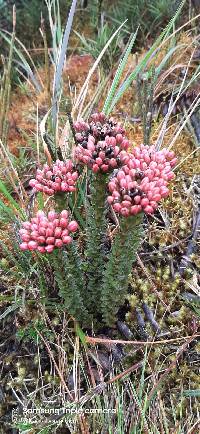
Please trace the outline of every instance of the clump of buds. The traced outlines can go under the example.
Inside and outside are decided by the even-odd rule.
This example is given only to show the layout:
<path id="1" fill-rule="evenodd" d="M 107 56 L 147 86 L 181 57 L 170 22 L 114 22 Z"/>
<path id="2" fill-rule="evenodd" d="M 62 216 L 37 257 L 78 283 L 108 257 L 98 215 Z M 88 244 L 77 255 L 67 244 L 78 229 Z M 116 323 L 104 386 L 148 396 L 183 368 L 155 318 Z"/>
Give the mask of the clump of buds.
<path id="1" fill-rule="evenodd" d="M 51 253 L 56 248 L 60 248 L 64 245 L 70 244 L 73 240 L 69 233 L 77 231 L 78 225 L 76 221 L 69 221 L 69 214 L 67 210 L 63 210 L 60 214 L 57 213 L 53 210 L 46 215 L 43 211 L 37 211 L 36 217 L 32 218 L 30 222 L 28 221 L 22 223 L 23 228 L 19 231 L 22 242 L 20 245 L 21 250 L 28 250 L 32 251 L 35 250 L 41 253 Z"/>
<path id="2" fill-rule="evenodd" d="M 172 180 L 175 176 L 171 169 L 175 166 L 177 160 L 174 156 L 174 152 L 171 152 L 166 149 L 157 152 L 154 146 L 146 146 L 142 145 L 133 149 L 133 153 L 129 155 L 129 160 L 111 179 L 108 185 L 108 188 L 111 194 L 107 199 L 109 204 L 112 204 L 114 210 L 118 213 L 125 217 L 143 212 L 147 214 L 152 214 L 158 206 L 158 202 L 169 195 L 169 190 L 167 186 L 170 180 Z"/>
<path id="3" fill-rule="evenodd" d="M 78 144 L 75 149 L 75 157 L 78 162 L 86 164 L 96 173 L 100 171 L 104 173 L 114 169 L 120 166 L 124 163 L 125 154 L 130 144 L 126 137 L 124 128 L 118 123 L 113 120 L 113 118 L 107 119 L 103 113 L 96 113 L 92 115 L 89 123 L 82 121 L 77 121 L 74 125 L 76 133 L 76 139 Z"/>
<path id="4" fill-rule="evenodd" d="M 65 162 L 57 160 L 51 167 L 46 164 L 44 165 L 42 170 L 37 169 L 36 175 L 36 179 L 30 179 L 29 185 L 35 189 L 35 190 L 43 192 L 49 195 L 52 195 L 57 192 L 72 192 L 76 190 L 75 186 L 78 176 L 78 172 L 74 168 L 73 164 L 71 160 L 66 160 Z"/>

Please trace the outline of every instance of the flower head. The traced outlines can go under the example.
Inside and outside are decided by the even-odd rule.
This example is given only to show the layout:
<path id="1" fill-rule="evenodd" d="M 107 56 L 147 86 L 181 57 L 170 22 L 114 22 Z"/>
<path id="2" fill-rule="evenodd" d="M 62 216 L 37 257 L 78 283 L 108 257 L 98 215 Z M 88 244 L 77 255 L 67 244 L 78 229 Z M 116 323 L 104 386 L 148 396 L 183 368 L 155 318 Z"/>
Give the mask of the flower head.
<path id="1" fill-rule="evenodd" d="M 60 214 L 57 213 L 53 210 L 46 215 L 43 211 L 37 211 L 36 217 L 32 218 L 30 222 L 28 221 L 21 224 L 23 228 L 19 231 L 21 238 L 22 242 L 20 245 L 21 250 L 35 250 L 41 253 L 45 253 L 46 252 L 51 253 L 56 247 L 59 248 L 66 244 L 72 243 L 72 239 L 70 235 L 71 232 L 75 232 L 78 228 L 78 225 L 76 221 L 69 221 L 69 214 L 67 210 L 63 210 Z"/>
<path id="2" fill-rule="evenodd" d="M 121 166 L 125 151 L 127 151 L 130 144 L 125 135 L 125 130 L 119 123 L 115 122 L 113 118 L 107 119 L 103 113 L 96 113 L 92 115 L 89 123 L 82 121 L 77 121 L 74 125 L 76 133 L 76 139 L 78 144 L 75 149 L 75 157 L 78 162 L 86 164 L 96 173 L 100 171 L 104 173 Z"/>
<path id="3" fill-rule="evenodd" d="M 167 186 L 170 180 L 172 180 L 175 176 L 171 169 L 176 165 L 176 159 L 174 153 L 164 149 L 157 151 L 154 146 L 146 146 L 142 145 L 133 149 L 133 153 L 129 155 L 129 160 L 111 179 L 108 185 L 108 189 L 111 194 L 107 199 L 109 204 L 112 204 L 114 210 L 118 213 L 124 216 L 135 215 L 142 211 L 148 214 L 152 214 L 157 207 L 160 200 L 169 195 L 169 190 Z"/>
<path id="4" fill-rule="evenodd" d="M 75 191 L 75 187 L 78 176 L 78 172 L 74 168 L 73 164 L 71 160 L 62 161 L 58 160 L 50 167 L 46 164 L 44 165 L 42 170 L 38 169 L 36 173 L 36 178 L 30 180 L 29 185 L 37 190 L 45 193 L 49 195 L 52 195 L 57 192 L 70 192 Z"/>

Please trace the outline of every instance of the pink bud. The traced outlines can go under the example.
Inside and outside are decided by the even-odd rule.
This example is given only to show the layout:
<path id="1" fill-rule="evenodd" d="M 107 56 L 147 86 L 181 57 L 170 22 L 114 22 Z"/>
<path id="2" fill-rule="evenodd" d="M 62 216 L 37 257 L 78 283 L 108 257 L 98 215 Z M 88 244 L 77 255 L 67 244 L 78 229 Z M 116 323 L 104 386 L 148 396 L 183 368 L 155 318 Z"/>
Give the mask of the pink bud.
<path id="1" fill-rule="evenodd" d="M 29 186 L 31 187 L 35 187 L 37 183 L 36 179 L 31 179 L 29 182 Z"/>
<path id="2" fill-rule="evenodd" d="M 59 248 L 61 248 L 63 244 L 63 241 L 60 239 L 56 239 L 55 242 L 55 246 Z"/>
<path id="3" fill-rule="evenodd" d="M 107 200 L 110 205 L 114 202 L 114 200 L 113 196 L 109 196 L 108 195 Z"/>
<path id="4" fill-rule="evenodd" d="M 19 232 L 20 235 L 28 235 L 29 234 L 28 230 L 24 229 L 20 229 Z"/>
<path id="5" fill-rule="evenodd" d="M 98 159 L 97 157 L 95 161 L 98 166 L 101 166 L 103 162 L 103 160 L 102 159 L 98 157 Z"/>
<path id="6" fill-rule="evenodd" d="M 60 238 L 60 237 L 62 233 L 62 228 L 60 227 L 56 227 L 54 233 L 55 238 Z"/>
<path id="7" fill-rule="evenodd" d="M 44 188 L 41 184 L 37 183 L 36 183 L 34 187 L 39 191 L 42 192 Z"/>
<path id="8" fill-rule="evenodd" d="M 116 137 L 116 142 L 119 144 L 122 142 L 123 138 L 122 134 L 117 134 Z"/>
<path id="9" fill-rule="evenodd" d="M 38 246 L 37 242 L 33 241 L 29 241 L 28 244 L 28 249 L 31 250 L 36 250 Z"/>
<path id="10" fill-rule="evenodd" d="M 46 231 L 46 236 L 48 237 L 52 237 L 54 233 L 54 229 L 50 228 L 47 228 Z"/>
<path id="11" fill-rule="evenodd" d="M 155 193 L 151 199 L 156 202 L 160 201 L 161 200 L 161 196 L 158 192 L 156 195 Z"/>
<path id="12" fill-rule="evenodd" d="M 95 163 L 92 167 L 93 172 L 96 173 L 99 171 L 99 166 L 96 164 Z"/>
<path id="13" fill-rule="evenodd" d="M 175 178 L 175 174 L 172 172 L 171 172 L 167 174 L 167 177 L 168 181 L 174 179 Z"/>
<path id="14" fill-rule="evenodd" d="M 37 239 L 39 235 L 38 231 L 35 230 L 31 232 L 30 235 L 33 240 L 37 240 Z"/>
<path id="15" fill-rule="evenodd" d="M 124 139 L 121 144 L 122 149 L 128 150 L 126 149 L 128 149 L 130 145 L 129 140 L 125 139 Z"/>
<path id="16" fill-rule="evenodd" d="M 121 206 L 124 208 L 129 208 L 131 206 L 131 202 L 124 200 L 121 202 Z"/>
<path id="17" fill-rule="evenodd" d="M 48 253 L 52 253 L 54 249 L 54 245 L 49 245 L 45 247 L 46 252 Z"/>
<path id="18" fill-rule="evenodd" d="M 44 220 L 43 217 L 40 221 L 40 228 L 47 228 L 48 226 L 48 222 L 46 218 Z"/>
<path id="19" fill-rule="evenodd" d="M 48 215 L 48 219 L 49 221 L 53 221 L 56 217 L 57 215 L 55 211 L 53 210 L 49 212 Z"/>
<path id="20" fill-rule="evenodd" d="M 60 226 L 63 228 L 67 228 L 68 222 L 66 219 L 67 218 L 61 218 L 60 221 Z"/>
<path id="21" fill-rule="evenodd" d="M 165 198 L 166 197 L 169 195 L 169 189 L 165 187 L 161 187 L 160 192 L 161 196 Z"/>
<path id="22" fill-rule="evenodd" d="M 40 253 L 45 253 L 45 247 L 43 246 L 38 246 L 37 249 Z"/>
<path id="23" fill-rule="evenodd" d="M 113 206 L 114 211 L 118 213 L 121 211 L 121 205 L 119 203 L 115 203 Z"/>
<path id="24" fill-rule="evenodd" d="M 123 188 L 127 188 L 127 183 L 125 179 L 121 179 L 120 182 L 120 187 Z"/>
<path id="25" fill-rule="evenodd" d="M 46 229 L 43 227 L 39 227 L 38 231 L 39 235 L 44 236 L 46 235 Z"/>
<path id="26" fill-rule="evenodd" d="M 78 228 L 78 223 L 75 221 L 71 221 L 68 225 L 68 230 L 72 232 L 76 232 Z"/>
<path id="27" fill-rule="evenodd" d="M 28 246 L 27 242 L 24 242 L 19 245 L 21 246 L 19 246 L 22 251 L 28 250 Z"/>
<path id="28" fill-rule="evenodd" d="M 37 218 L 40 219 L 44 217 L 45 217 L 45 215 L 44 211 L 40 210 L 39 210 L 36 215 L 37 215 Z"/>
<path id="29" fill-rule="evenodd" d="M 101 167 L 101 169 L 103 172 L 107 172 L 109 168 L 109 166 L 105 164 L 104 163 Z"/>
<path id="30" fill-rule="evenodd" d="M 63 210 L 62 212 L 61 210 L 60 217 L 67 219 L 68 219 L 69 213 L 67 210 Z"/>
<path id="31" fill-rule="evenodd" d="M 113 158 L 111 158 L 109 162 L 110 167 L 115 168 L 117 167 L 117 161 Z"/>
<path id="32" fill-rule="evenodd" d="M 106 155 L 105 152 L 101 151 L 99 153 L 99 159 L 100 157 L 103 161 Z"/>
<path id="33" fill-rule="evenodd" d="M 174 167 L 175 166 L 177 162 L 177 158 L 174 158 L 174 159 L 170 161 L 171 168 L 172 167 Z"/>
<path id="34" fill-rule="evenodd" d="M 138 214 L 139 210 L 138 212 L 138 206 L 136 205 L 135 205 L 130 208 L 130 212 L 133 216 L 134 215 Z"/>
<path id="35" fill-rule="evenodd" d="M 62 240 L 64 244 L 70 244 L 72 242 L 72 238 L 69 236 L 66 236 L 62 237 Z"/>
<path id="36" fill-rule="evenodd" d="M 143 198 L 141 201 L 141 205 L 142 207 L 146 207 L 149 203 L 149 200 L 147 198 Z"/>
<path id="37" fill-rule="evenodd" d="M 120 170 L 117 174 L 117 178 L 119 181 L 123 179 L 125 179 L 125 175 L 124 171 Z"/>
<path id="38" fill-rule="evenodd" d="M 154 211 L 152 207 L 152 206 L 149 205 L 144 208 L 144 212 L 147 214 L 152 214 Z"/>
<path id="39" fill-rule="evenodd" d="M 134 197 L 134 201 L 137 206 L 141 201 L 141 196 L 138 195 Z"/>
<path id="40" fill-rule="evenodd" d="M 46 238 L 42 236 L 38 236 L 37 238 L 37 242 L 41 244 L 44 244 L 46 239 Z"/>
<path id="41" fill-rule="evenodd" d="M 121 208 L 120 214 L 125 217 L 128 217 L 129 215 L 129 210 L 126 208 Z"/>
<path id="42" fill-rule="evenodd" d="M 68 236 L 69 234 L 69 233 L 68 229 L 64 229 L 62 232 L 61 236 L 63 237 L 64 236 Z"/>
<path id="43" fill-rule="evenodd" d="M 112 192 L 115 190 L 115 183 L 111 181 L 110 181 L 108 185 L 109 191 Z"/>
<path id="44" fill-rule="evenodd" d="M 53 245 L 55 240 L 55 238 L 53 237 L 47 237 L 46 240 L 46 244 L 51 245 Z"/>
<path id="45" fill-rule="evenodd" d="M 22 234 L 21 237 L 22 241 L 26 242 L 30 241 L 30 236 L 27 234 Z"/>
<path id="46" fill-rule="evenodd" d="M 27 229 L 27 230 L 31 229 L 31 223 L 28 221 L 22 223 L 23 228 Z"/>

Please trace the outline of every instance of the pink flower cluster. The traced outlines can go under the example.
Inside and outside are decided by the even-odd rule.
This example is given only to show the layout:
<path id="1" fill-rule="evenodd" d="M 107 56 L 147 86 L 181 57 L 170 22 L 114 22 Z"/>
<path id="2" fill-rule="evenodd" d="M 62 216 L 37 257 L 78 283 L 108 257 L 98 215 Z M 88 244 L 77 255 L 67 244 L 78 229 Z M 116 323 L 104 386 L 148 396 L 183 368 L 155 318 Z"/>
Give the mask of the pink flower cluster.
<path id="1" fill-rule="evenodd" d="M 74 168 L 73 164 L 71 160 L 67 160 L 64 162 L 59 160 L 55 160 L 57 161 L 50 167 L 46 164 L 44 165 L 42 170 L 37 169 L 36 175 L 36 179 L 30 179 L 29 185 L 37 190 L 45 193 L 49 195 L 52 195 L 57 192 L 70 192 L 75 191 L 75 187 L 78 176 L 78 172 Z"/>
<path id="2" fill-rule="evenodd" d="M 174 174 L 171 169 L 175 166 L 177 160 L 174 156 L 174 152 L 171 152 L 166 149 L 157 152 L 154 146 L 146 146 L 142 145 L 139 147 L 135 147 L 132 154 L 127 154 L 126 162 L 123 166 L 110 180 L 108 187 L 109 191 L 111 194 L 107 199 L 109 204 L 112 204 L 114 210 L 118 213 L 125 217 L 137 214 L 142 211 L 148 214 L 152 214 L 157 207 L 159 201 L 169 195 L 168 182 L 174 178 Z"/>
<path id="3" fill-rule="evenodd" d="M 78 230 L 78 225 L 76 221 L 69 221 L 69 214 L 67 210 L 63 210 L 60 214 L 57 213 L 53 210 L 46 215 L 43 211 L 37 211 L 36 217 L 32 218 L 30 222 L 28 221 L 22 223 L 23 228 L 19 231 L 22 241 L 20 245 L 21 250 L 28 250 L 32 251 L 35 250 L 41 253 L 50 253 L 57 247 L 59 248 L 72 242 L 72 238 L 69 234 Z"/>
<path id="4" fill-rule="evenodd" d="M 82 121 L 77 121 L 74 125 L 76 133 L 76 139 L 78 143 L 75 149 L 75 157 L 78 162 L 86 164 L 96 173 L 100 171 L 105 173 L 118 167 L 123 163 L 124 154 L 130 145 L 128 140 L 125 135 L 125 130 L 119 123 L 115 122 L 112 118 L 108 119 L 106 117 L 103 113 L 96 113 L 92 115 L 89 123 Z"/>

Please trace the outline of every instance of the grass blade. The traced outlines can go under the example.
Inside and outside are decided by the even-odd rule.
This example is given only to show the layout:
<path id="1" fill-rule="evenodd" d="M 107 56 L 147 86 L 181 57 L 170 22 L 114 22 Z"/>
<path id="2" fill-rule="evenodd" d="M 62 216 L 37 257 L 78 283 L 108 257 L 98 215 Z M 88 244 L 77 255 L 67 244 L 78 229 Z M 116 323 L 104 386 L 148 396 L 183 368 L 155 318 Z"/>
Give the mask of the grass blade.
<path id="1" fill-rule="evenodd" d="M 108 94 L 103 108 L 103 112 L 106 114 L 108 114 L 109 108 L 110 106 L 116 90 L 125 67 L 128 59 L 128 57 L 130 54 L 135 41 L 137 35 L 138 29 L 137 29 L 135 33 L 133 35 L 123 57 L 120 62 L 110 89 Z"/>

